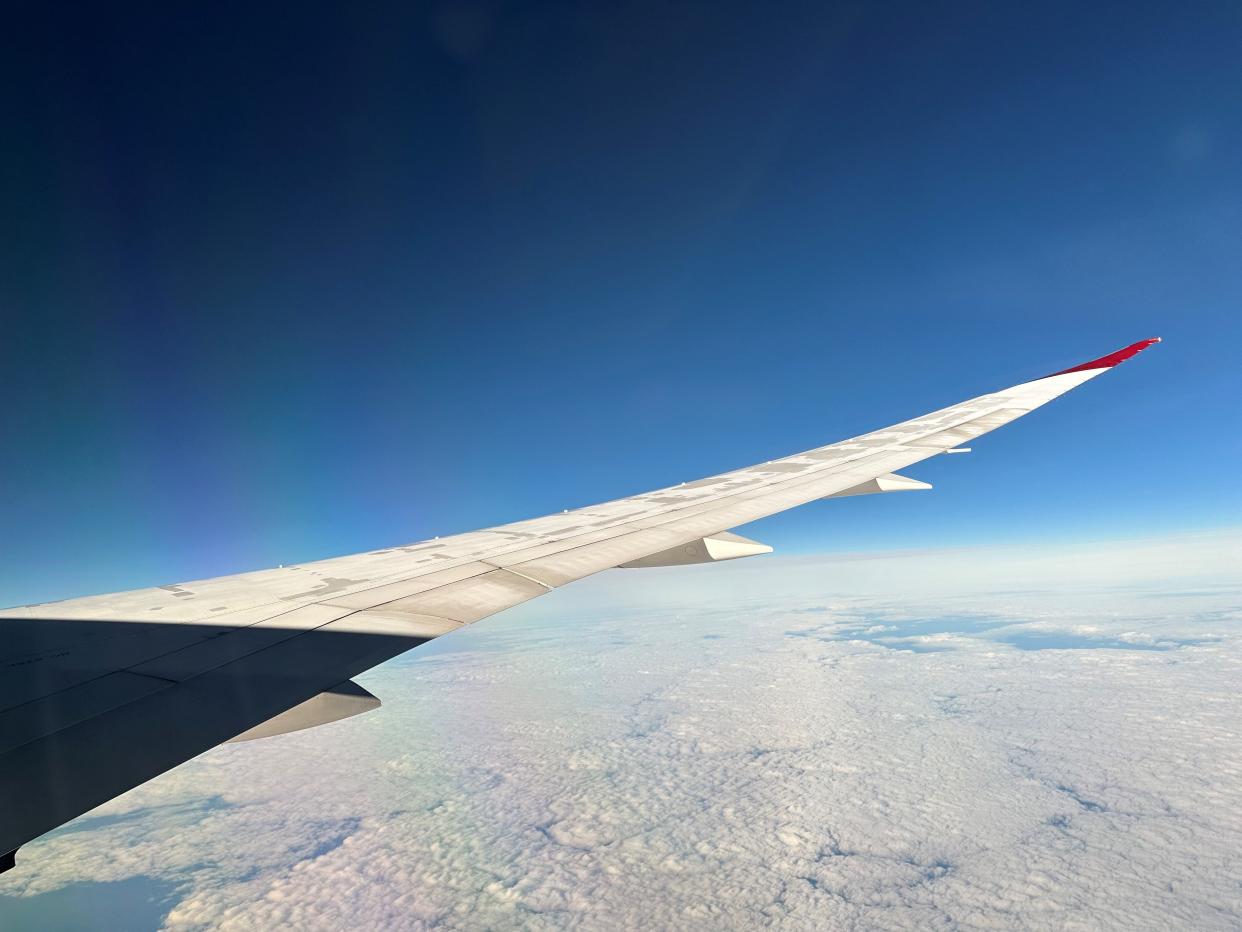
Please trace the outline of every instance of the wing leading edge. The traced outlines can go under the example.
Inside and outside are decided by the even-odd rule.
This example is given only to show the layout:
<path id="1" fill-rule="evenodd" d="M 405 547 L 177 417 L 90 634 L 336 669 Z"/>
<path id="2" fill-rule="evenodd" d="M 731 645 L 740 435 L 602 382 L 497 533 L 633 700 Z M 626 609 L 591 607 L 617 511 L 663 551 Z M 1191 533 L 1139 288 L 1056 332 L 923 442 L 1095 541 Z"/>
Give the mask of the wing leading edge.
<path id="1" fill-rule="evenodd" d="M 817 499 L 928 487 L 894 473 L 916 462 L 944 453 L 1016 419 L 1140 352 L 1159 339 L 1142 341 L 1095 360 L 845 441 L 694 482 L 541 518 L 402 547 L 196 582 L 0 611 L 0 787 L 0 869 L 11 866 L 18 846 L 204 751 L 232 739 L 276 734 L 356 714 L 379 704 L 348 679 L 419 644 L 604 569 L 733 559 L 772 549 L 729 532 L 732 528 Z"/>

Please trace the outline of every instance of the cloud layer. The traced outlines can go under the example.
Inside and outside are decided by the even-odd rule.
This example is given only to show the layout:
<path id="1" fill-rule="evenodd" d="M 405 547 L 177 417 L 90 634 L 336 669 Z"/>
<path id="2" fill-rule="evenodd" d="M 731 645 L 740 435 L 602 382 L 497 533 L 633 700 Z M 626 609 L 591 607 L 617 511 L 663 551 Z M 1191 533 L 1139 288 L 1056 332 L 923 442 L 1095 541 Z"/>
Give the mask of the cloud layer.
<path id="1" fill-rule="evenodd" d="M 89 900 L 99 885 L 145 877 L 176 888 L 163 923 L 170 929 L 677 928 L 1043 929 L 1236 928 L 1242 919 L 1235 855 L 1242 847 L 1240 580 L 1210 563 L 1238 542 L 1227 537 L 1084 551 L 1079 560 L 1019 558 L 982 575 L 977 554 L 933 555 L 682 570 L 603 578 L 416 651 L 361 678 L 385 703 L 378 712 L 301 734 L 217 749 L 24 849 L 18 869 L 0 878 L 0 925 L 11 900 L 68 889 Z M 876 586 L 886 564 L 891 578 L 924 579 L 923 592 Z M 1159 580 L 1132 571 L 1147 558 L 1165 568 Z"/>

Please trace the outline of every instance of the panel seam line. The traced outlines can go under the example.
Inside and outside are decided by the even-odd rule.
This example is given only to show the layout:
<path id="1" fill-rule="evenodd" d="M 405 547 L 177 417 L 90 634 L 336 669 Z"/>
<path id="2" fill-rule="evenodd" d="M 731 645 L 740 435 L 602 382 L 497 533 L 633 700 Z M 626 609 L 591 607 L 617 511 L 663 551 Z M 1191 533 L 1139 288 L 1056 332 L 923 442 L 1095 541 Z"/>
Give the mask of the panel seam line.
<path id="1" fill-rule="evenodd" d="M 555 587 L 543 581 L 508 567 L 499 566 L 486 560 L 478 560 L 480 562 L 499 570 L 509 573 L 541 586 L 548 591 L 552 591 Z"/>

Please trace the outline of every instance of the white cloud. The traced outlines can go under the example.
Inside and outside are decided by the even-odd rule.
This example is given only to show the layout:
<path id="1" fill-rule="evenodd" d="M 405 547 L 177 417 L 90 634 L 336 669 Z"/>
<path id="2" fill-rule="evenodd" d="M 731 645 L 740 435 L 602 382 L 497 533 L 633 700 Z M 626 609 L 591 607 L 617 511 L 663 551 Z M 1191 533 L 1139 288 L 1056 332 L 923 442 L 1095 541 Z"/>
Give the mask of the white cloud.
<path id="1" fill-rule="evenodd" d="M 74 883 L 150 876 L 181 885 L 168 928 L 747 928 L 767 921 L 783 928 L 1235 928 L 1242 920 L 1235 854 L 1242 846 L 1242 706 L 1236 690 L 1242 659 L 1238 612 L 1237 538 L 1219 537 L 1084 548 L 1068 555 L 1016 552 L 808 560 L 673 571 L 608 576 L 547 598 L 374 671 L 362 681 L 386 703 L 377 713 L 309 732 L 217 750 L 127 795 L 72 827 L 23 849 L 20 868 L 0 878 L 0 895 L 33 894 Z M 1015 634 L 1085 638 L 1077 650 L 1020 649 L 1002 638 Z"/>

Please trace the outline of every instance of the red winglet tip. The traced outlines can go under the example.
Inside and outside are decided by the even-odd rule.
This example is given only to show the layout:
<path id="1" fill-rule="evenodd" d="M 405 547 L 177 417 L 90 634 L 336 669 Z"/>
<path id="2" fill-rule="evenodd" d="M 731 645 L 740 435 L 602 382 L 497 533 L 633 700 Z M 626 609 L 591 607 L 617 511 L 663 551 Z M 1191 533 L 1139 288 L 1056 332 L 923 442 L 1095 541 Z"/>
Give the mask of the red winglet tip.
<path id="1" fill-rule="evenodd" d="M 1059 375 L 1087 370 L 1111 368 L 1143 351 L 1150 346 L 1161 342 L 1161 337 L 1156 337 L 1137 342 L 1112 353 L 1091 361 L 1050 374 Z"/>

